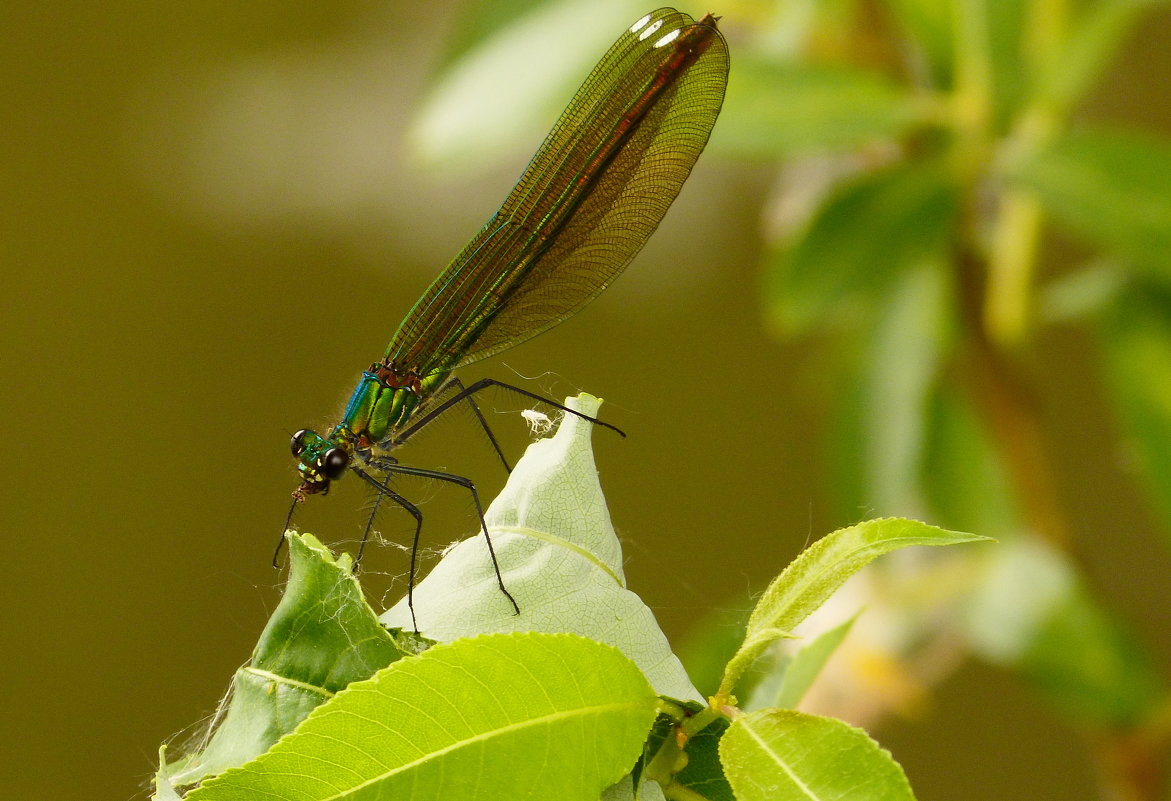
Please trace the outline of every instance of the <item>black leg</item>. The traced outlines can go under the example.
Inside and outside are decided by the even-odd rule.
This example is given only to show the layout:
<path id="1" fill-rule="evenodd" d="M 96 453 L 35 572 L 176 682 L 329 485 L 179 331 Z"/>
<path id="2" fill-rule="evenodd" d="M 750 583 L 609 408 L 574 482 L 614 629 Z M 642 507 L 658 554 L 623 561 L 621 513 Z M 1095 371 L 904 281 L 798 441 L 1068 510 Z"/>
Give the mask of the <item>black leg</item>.
<path id="1" fill-rule="evenodd" d="M 353 471 L 376 489 L 378 497 L 375 502 L 375 507 L 370 516 L 358 550 L 354 565 L 355 572 L 360 562 L 363 550 L 371 532 L 378 507 L 384 497 L 388 497 L 412 516 L 415 520 L 415 529 L 411 552 L 411 558 L 408 579 L 408 607 L 415 633 L 419 633 L 413 605 L 413 593 L 415 582 L 418 545 L 420 539 L 423 516 L 420 509 L 402 496 L 390 489 L 385 481 L 380 481 L 357 466 L 351 466 Z M 390 469 L 387 473 L 389 478 Z"/>
<path id="2" fill-rule="evenodd" d="M 511 466 L 504 454 L 494 434 L 488 425 L 479 407 L 472 396 L 460 380 L 456 377 L 451 377 L 447 383 L 457 389 L 455 398 L 461 397 L 465 399 L 475 415 L 480 425 L 486 434 L 507 472 L 511 474 Z"/>
<path id="3" fill-rule="evenodd" d="M 293 500 L 288 513 L 277 544 L 273 554 L 272 564 L 274 568 L 280 569 L 282 566 L 280 559 L 281 552 L 285 542 L 285 535 L 290 526 L 295 511 L 301 499 L 297 493 L 294 493 Z"/>
<path id="4" fill-rule="evenodd" d="M 462 387 L 458 392 L 427 412 L 388 443 L 387 449 L 391 449 L 404 443 L 412 436 L 445 411 L 456 404 L 489 387 L 497 387 L 532 399 L 567 413 L 572 414 L 593 424 L 609 428 L 625 438 L 625 433 L 615 426 L 570 408 L 560 403 L 524 389 L 489 378 L 480 380 L 467 387 Z M 484 424 L 486 430 L 488 425 Z"/>
<path id="5" fill-rule="evenodd" d="M 376 482 L 378 489 L 354 561 L 352 570 L 356 574 L 359 570 L 365 547 L 370 537 L 382 500 L 387 497 L 395 497 L 395 493 L 390 492 L 387 486 L 389 479 L 389 471 L 380 483 Z M 399 495 L 395 501 L 409 512 L 415 507 L 408 508 L 404 499 Z M 417 525 L 421 524 L 421 514 L 417 518 Z"/>
<path id="6" fill-rule="evenodd" d="M 500 590 L 514 607 L 514 614 L 520 615 L 519 606 L 504 584 L 492 542 L 488 532 L 482 506 L 474 483 L 466 477 L 438 471 L 401 465 L 394 461 L 385 462 L 373 457 L 368 464 L 388 472 L 438 480 L 456 484 L 467 489 L 473 500 L 481 530 L 484 535 Z M 385 492 L 394 500 L 402 505 L 405 500 L 357 466 L 351 468 L 381 492 Z M 408 602 L 411 607 L 413 600 L 414 572 L 421 519 L 420 512 L 412 555 Z"/>

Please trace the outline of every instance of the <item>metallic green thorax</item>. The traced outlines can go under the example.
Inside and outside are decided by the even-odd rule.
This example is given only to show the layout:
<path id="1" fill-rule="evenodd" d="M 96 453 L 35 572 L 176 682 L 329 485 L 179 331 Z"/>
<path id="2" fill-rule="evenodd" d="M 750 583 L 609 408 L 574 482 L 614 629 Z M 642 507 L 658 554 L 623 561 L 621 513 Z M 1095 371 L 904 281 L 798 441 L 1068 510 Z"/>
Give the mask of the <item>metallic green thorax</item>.
<path id="1" fill-rule="evenodd" d="M 434 398 L 447 379 L 448 373 L 433 373 L 421 379 L 413 372 L 399 372 L 391 362 L 384 361 L 373 365 L 363 374 L 348 403 L 342 420 L 324 437 L 310 430 L 299 431 L 294 437 L 293 449 L 299 460 L 298 469 L 303 482 L 294 497 L 327 492 L 331 481 L 336 479 L 355 452 L 363 453 L 380 446 L 387 451 L 394 447 L 394 432 L 403 428 L 426 399 Z"/>
<path id="2" fill-rule="evenodd" d="M 397 373 L 391 365 L 380 363 L 365 372 L 349 401 L 342 420 L 331 432 L 329 439 L 343 437 L 348 438 L 363 450 L 385 441 L 394 429 L 402 427 L 410 418 L 423 398 L 431 397 L 447 378 L 447 373 L 434 373 L 421 380 L 411 372 L 404 376 Z"/>

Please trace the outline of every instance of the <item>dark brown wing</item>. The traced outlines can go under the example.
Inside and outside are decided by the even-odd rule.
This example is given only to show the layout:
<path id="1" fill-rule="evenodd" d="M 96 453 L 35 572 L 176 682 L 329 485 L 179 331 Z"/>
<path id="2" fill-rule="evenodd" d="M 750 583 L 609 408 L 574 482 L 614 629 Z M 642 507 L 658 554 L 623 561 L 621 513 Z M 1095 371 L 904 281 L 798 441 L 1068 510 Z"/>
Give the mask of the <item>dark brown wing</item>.
<path id="1" fill-rule="evenodd" d="M 647 241 L 676 197 L 708 139 L 723 101 L 728 71 L 727 47 L 711 16 L 699 22 L 673 9 L 659 9 L 640 20 L 616 41 L 579 90 L 500 209 L 436 279 L 403 322 L 385 352 L 400 371 L 413 370 L 421 376 L 449 370 L 509 348 L 545 330 L 575 313 L 611 283 Z"/>

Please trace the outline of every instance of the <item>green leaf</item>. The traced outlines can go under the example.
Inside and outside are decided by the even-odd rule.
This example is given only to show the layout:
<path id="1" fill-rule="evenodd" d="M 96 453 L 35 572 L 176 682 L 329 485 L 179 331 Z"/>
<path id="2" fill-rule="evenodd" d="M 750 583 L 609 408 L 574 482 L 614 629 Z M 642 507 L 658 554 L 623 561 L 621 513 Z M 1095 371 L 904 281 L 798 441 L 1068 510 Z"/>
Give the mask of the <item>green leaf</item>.
<path id="1" fill-rule="evenodd" d="M 660 711 L 647 737 L 641 757 L 634 767 L 631 772 L 631 792 L 634 793 L 636 786 L 640 791 L 649 785 L 646 779 L 648 763 L 665 747 L 671 748 L 676 734 L 676 722 L 675 718 Z M 703 709 L 704 705 L 697 702 L 676 701 L 672 699 L 668 699 L 694 714 Z"/>
<path id="2" fill-rule="evenodd" d="M 827 662 L 845 638 L 861 611 L 836 626 L 816 633 L 807 639 L 803 636 L 779 641 L 752 665 L 751 669 L 740 682 L 737 694 L 739 698 L 748 697 L 739 706 L 744 712 L 777 707 L 784 708 L 795 708 Z"/>
<path id="3" fill-rule="evenodd" d="M 632 776 L 628 774 L 615 784 L 609 787 L 602 793 L 600 801 L 666 801 L 665 795 L 658 784 L 654 782 L 646 782 L 641 785 L 636 792 Z"/>
<path id="4" fill-rule="evenodd" d="M 731 788 L 724 775 L 718 752 L 719 742 L 730 723 L 727 718 L 718 715 L 706 726 L 686 739 L 683 752 L 686 757 L 681 761 L 676 739 L 676 719 L 662 713 L 657 719 L 644 749 L 644 757 L 634 772 L 635 781 L 640 782 L 640 801 L 654 785 L 643 780 L 657 766 L 660 771 L 671 775 L 655 775 L 654 778 L 668 785 L 665 794 L 671 798 L 695 799 L 691 792 L 708 801 L 735 801 Z M 669 699 L 694 716 L 704 712 L 706 708 L 702 703 Z M 662 764 L 664 753 L 668 757 L 666 766 Z M 680 770 L 676 759 L 685 763 Z"/>
<path id="5" fill-rule="evenodd" d="M 684 769 L 675 775 L 675 783 L 697 794 L 708 801 L 736 801 L 719 757 L 719 745 L 730 724 L 726 718 L 719 717 L 711 724 L 688 739 L 685 749 L 688 760 Z"/>
<path id="6" fill-rule="evenodd" d="M 187 797 L 191 801 L 252 801 L 257 798 L 338 799 L 410 798 L 421 787 L 431 798 L 457 798 L 469 801 L 534 797 L 592 801 L 631 769 L 654 718 L 658 700 L 639 670 L 616 649 L 575 636 L 528 633 L 484 636 L 434 647 L 419 656 L 402 659 L 366 681 L 355 683 L 327 704 L 314 711 L 298 729 L 252 763 L 217 776 Z"/>
<path id="7" fill-rule="evenodd" d="M 928 85 L 947 86 L 951 84 L 952 52 L 954 41 L 954 3 L 931 0 L 886 0 L 884 6 L 892 15 L 903 31 L 903 38 L 908 48 L 918 52 L 920 58 L 908 58 L 908 62 L 917 63 L 921 62 L 929 74 L 923 77 L 922 82 Z"/>
<path id="8" fill-rule="evenodd" d="M 863 731 L 838 720 L 783 710 L 764 710 L 737 717 L 719 745 L 721 758 L 738 801 L 807 801 L 911 801 L 914 797 L 902 768 Z"/>
<path id="9" fill-rule="evenodd" d="M 857 619 L 858 613 L 839 624 L 817 635 L 795 653 L 784 672 L 782 683 L 774 701 L 768 705 L 791 709 L 795 708 L 829 659 L 844 640 Z"/>
<path id="10" fill-rule="evenodd" d="M 950 294 L 943 269 L 937 263 L 913 269 L 900 276 L 881 309 L 881 318 L 869 336 L 869 356 L 866 360 L 861 411 L 865 417 L 860 428 L 866 432 L 862 460 L 867 494 L 862 503 L 880 514 L 923 512 L 920 481 L 926 438 L 926 414 L 938 383 L 940 366 L 947 343 Z M 857 442 L 853 443 L 853 457 L 857 460 Z M 848 459 L 850 454 L 839 454 L 838 459 Z"/>
<path id="11" fill-rule="evenodd" d="M 966 395 L 944 383 L 937 388 L 926 411 L 926 437 L 919 481 L 933 515 L 966 530 L 979 531 L 999 536 L 1018 531 L 1020 518 L 1016 510 L 1011 487 L 1000 460 Z M 980 492 L 973 492 L 972 487 L 980 487 Z"/>
<path id="12" fill-rule="evenodd" d="M 867 325 L 855 331 L 850 346 L 854 363 L 842 371 L 835 396 L 831 460 L 835 507 L 842 516 L 854 515 L 859 507 L 879 513 L 937 517 L 930 512 L 925 484 L 936 478 L 926 468 L 932 436 L 930 412 L 944 384 L 940 379 L 941 366 L 948 357 L 953 342 L 950 274 L 943 263 L 925 262 L 901 272 L 886 295 L 876 301 Z M 967 498 L 973 494 L 964 487 Z"/>
<path id="13" fill-rule="evenodd" d="M 1035 191 L 1054 218 L 1078 234 L 1133 261 L 1138 266 L 1150 269 L 1164 280 L 1171 278 L 1171 180 L 1171 142 L 1133 132 L 1086 129 L 1071 133 L 1008 168 L 1011 178 Z"/>
<path id="14" fill-rule="evenodd" d="M 444 38 L 443 59 L 446 66 L 457 61 L 482 42 L 494 35 L 501 35 L 502 31 L 534 11 L 542 0 L 498 0 L 490 4 L 470 4 L 459 7 L 455 14 L 455 19 L 450 31 Z"/>
<path id="15" fill-rule="evenodd" d="M 1057 324 L 1080 323 L 1099 314 L 1117 300 L 1125 287 L 1127 279 L 1124 266 L 1112 259 L 1098 259 L 1073 271 L 1057 276 L 1042 287 L 1042 293 L 1039 297 L 1038 318 L 1045 324 Z"/>
<path id="16" fill-rule="evenodd" d="M 974 650 L 989 661 L 1011 667 L 1030 681 L 1045 697 L 1078 724 L 1121 729 L 1136 726 L 1155 711 L 1164 700 L 1166 689 L 1152 660 L 1129 631 L 1093 599 L 1065 556 L 1035 540 L 1018 540 L 997 549 L 986 578 L 972 599 L 967 633 Z"/>
<path id="17" fill-rule="evenodd" d="M 424 101 L 409 135 L 411 148 L 424 167 L 455 173 L 478 169 L 510 152 L 532 151 L 576 86 L 586 78 L 592 65 L 623 30 L 647 11 L 645 4 L 629 0 L 562 0 L 541 5 L 477 44 L 454 63 Z M 535 138 L 526 144 L 526 131 Z"/>
<path id="18" fill-rule="evenodd" d="M 844 150 L 877 140 L 895 139 L 923 115 L 923 106 L 902 87 L 873 72 L 843 67 L 818 67 L 764 60 L 748 54 L 737 57 L 735 68 L 731 71 L 724 108 L 712 139 L 713 147 L 736 157 L 773 160 L 804 151 Z"/>
<path id="19" fill-rule="evenodd" d="M 1103 322 L 1100 333 L 1106 355 L 1107 376 L 1112 396 L 1125 430 L 1128 455 L 1145 482 L 1153 505 L 1162 514 L 1164 535 L 1171 537 L 1171 434 L 1171 373 L 1166 369 L 1171 362 L 1171 295 L 1135 287 L 1120 296 L 1116 305 Z"/>
<path id="20" fill-rule="evenodd" d="M 750 617 L 744 642 L 725 670 L 720 692 L 729 693 L 746 669 L 771 643 L 790 634 L 794 627 L 822 604 L 852 575 L 878 556 L 900 548 L 916 545 L 947 545 L 988 540 L 981 536 L 944 530 L 920 522 L 892 518 L 868 521 L 836 531 L 809 546 L 767 588 Z"/>
<path id="21" fill-rule="evenodd" d="M 445 642 L 480 633 L 516 631 L 569 632 L 614 645 L 640 666 L 660 695 L 701 701 L 648 607 L 624 585 L 621 548 L 609 517 L 590 445 L 593 424 L 568 414 L 553 437 L 533 443 L 513 470 L 504 489 L 484 514 L 503 579 L 521 609 L 518 616 L 500 591 L 484 537 L 476 535 L 453 546 L 416 589 L 414 598 L 417 622 L 428 637 Z M 384 625 L 409 628 L 411 617 L 405 598 L 381 616 Z M 600 400 L 584 394 L 566 400 L 566 405 L 588 415 L 596 415 Z"/>
<path id="22" fill-rule="evenodd" d="M 992 100 L 999 119 L 1003 122 L 1009 121 L 1019 112 L 1028 87 L 1030 76 L 1027 59 L 1031 54 L 1025 44 L 1032 20 L 1029 15 L 1036 3 L 1032 0 L 994 0 L 994 2 L 968 4 L 969 8 L 978 9 L 985 17 L 984 21 L 987 50 L 984 54 L 992 83 Z"/>
<path id="23" fill-rule="evenodd" d="M 347 555 L 337 560 L 311 534 L 288 536 L 291 566 L 285 593 L 261 635 L 249 664 L 239 670 L 233 679 L 231 698 L 222 722 L 200 750 L 160 769 L 159 785 L 186 786 L 231 767 L 241 765 L 267 750 L 283 735 L 295 728 L 312 710 L 352 682 L 365 678 L 404 655 L 393 636 L 379 623 L 373 610 L 366 604 Z"/>
<path id="24" fill-rule="evenodd" d="M 1060 113 L 1073 106 L 1105 75 L 1107 62 L 1113 57 L 1138 16 L 1156 3 L 1147 0 L 1101 0 L 1079 10 L 1057 55 L 1042 66 L 1037 81 L 1036 98 Z"/>
<path id="25" fill-rule="evenodd" d="M 183 767 L 185 760 L 179 760 L 174 763 L 167 762 L 167 748 L 165 744 L 160 746 L 158 753 L 158 760 L 159 768 L 154 778 L 155 791 L 152 796 L 152 801 L 182 801 L 177 789 L 178 784 L 171 772 L 177 767 Z"/>
<path id="26" fill-rule="evenodd" d="M 786 332 L 797 332 L 835 318 L 856 319 L 857 306 L 872 302 L 874 295 L 886 290 L 906 268 L 920 265 L 941 254 L 947 244 L 957 209 L 955 190 L 940 166 L 915 164 L 871 173 L 842 187 L 832 196 L 798 239 L 777 256 L 771 270 L 767 292 L 774 321 Z"/>

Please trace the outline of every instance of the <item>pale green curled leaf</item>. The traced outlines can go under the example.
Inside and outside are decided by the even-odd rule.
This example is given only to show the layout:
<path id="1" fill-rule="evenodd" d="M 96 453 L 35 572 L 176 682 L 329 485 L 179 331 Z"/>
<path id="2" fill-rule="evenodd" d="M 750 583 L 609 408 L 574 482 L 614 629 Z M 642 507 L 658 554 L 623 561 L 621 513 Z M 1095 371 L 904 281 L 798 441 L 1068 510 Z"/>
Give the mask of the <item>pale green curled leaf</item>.
<path id="1" fill-rule="evenodd" d="M 193 753 L 160 768 L 159 785 L 185 786 L 257 757 L 300 723 L 314 708 L 354 681 L 364 679 L 404 655 L 366 602 L 352 571 L 349 555 L 336 559 L 311 535 L 288 534 L 291 568 L 283 597 L 264 629 L 249 663 L 235 674 L 225 715 L 208 740 Z"/>
<path id="2" fill-rule="evenodd" d="M 1171 536 L 1171 389 L 1171 297 L 1143 287 L 1136 287 L 1121 294 L 1116 304 L 1100 323 L 1099 339 L 1105 352 L 1105 367 L 1113 402 L 1126 434 L 1127 455 L 1145 482 L 1153 506 L 1162 514 L 1164 536 Z"/>
<path id="3" fill-rule="evenodd" d="M 726 668 L 720 691 L 729 695 L 743 673 L 768 646 L 780 638 L 791 636 L 794 627 L 820 606 L 851 576 L 878 556 L 902 548 L 915 545 L 949 545 L 989 540 L 982 536 L 945 530 L 916 521 L 894 518 L 868 521 L 835 531 L 806 548 L 768 587 L 758 602 L 749 620 L 743 643 Z"/>
<path id="4" fill-rule="evenodd" d="M 877 73 L 847 67 L 821 67 L 765 60 L 748 54 L 739 56 L 730 74 L 725 104 L 712 140 L 714 148 L 737 157 L 775 160 L 798 152 L 849 149 L 872 141 L 896 138 L 923 114 L 922 105 L 906 90 Z"/>
<path id="5" fill-rule="evenodd" d="M 609 787 L 602 793 L 600 801 L 667 801 L 666 797 L 658 784 L 654 782 L 643 782 L 636 791 L 633 777 L 629 773 L 615 784 Z"/>
<path id="6" fill-rule="evenodd" d="M 800 332 L 825 321 L 856 320 L 859 307 L 865 308 L 877 295 L 887 290 L 905 270 L 930 262 L 945 252 L 958 206 L 956 191 L 945 170 L 935 164 L 903 165 L 866 175 L 840 187 L 822 208 L 795 242 L 786 244 L 773 261 L 766 289 L 774 323 L 784 332 Z"/>
<path id="7" fill-rule="evenodd" d="M 621 548 L 611 523 L 591 449 L 592 424 L 576 416 L 566 415 L 554 436 L 531 444 L 512 472 L 504 489 L 484 514 L 504 583 L 521 609 L 517 616 L 499 588 L 483 534 L 455 544 L 415 590 L 414 602 L 419 629 L 430 638 L 445 642 L 479 633 L 518 631 L 568 632 L 613 645 L 636 662 L 660 695 L 693 700 L 701 700 L 649 609 L 637 595 L 625 588 Z M 409 628 L 411 617 L 405 598 L 381 616 L 384 625 Z M 584 394 L 566 399 L 566 405 L 587 415 L 596 416 L 600 400 Z"/>
<path id="8" fill-rule="evenodd" d="M 179 760 L 175 763 L 169 762 L 167 756 L 167 746 L 165 744 L 160 746 L 158 753 L 158 761 L 159 767 L 154 778 L 155 792 L 151 795 L 152 801 L 182 801 L 177 789 L 178 785 L 171 773 L 174 768 L 182 768 L 185 760 Z"/>
<path id="9" fill-rule="evenodd" d="M 637 667 L 615 648 L 575 636 L 530 633 L 487 635 L 433 647 L 419 656 L 401 659 L 368 680 L 355 683 L 311 714 L 298 729 L 252 763 L 223 773 L 188 796 L 189 801 L 255 801 L 264 797 L 308 801 L 413 798 L 425 787 L 426 797 L 475 801 L 511 801 L 518 798 L 594 801 L 632 768 L 655 717 L 658 698 Z"/>
<path id="10" fill-rule="evenodd" d="M 1038 691 L 1077 724 L 1123 730 L 1142 723 L 1165 702 L 1167 689 L 1152 658 L 1127 628 L 1095 600 L 1065 555 L 1035 540 L 1018 540 L 996 550 L 979 592 L 972 597 L 967 634 L 974 651 L 991 662 L 1009 667 L 1029 680 Z"/>
<path id="11" fill-rule="evenodd" d="M 892 757 L 864 732 L 841 721 L 785 710 L 763 710 L 736 717 L 720 744 L 721 759 L 738 801 L 913 801 L 914 797 L 903 770 Z"/>
<path id="12" fill-rule="evenodd" d="M 621 32 L 649 9 L 637 0 L 561 0 L 541 5 L 480 42 L 451 66 L 423 103 L 410 133 L 411 149 L 425 167 L 451 172 L 480 169 L 512 150 L 531 152 L 575 88 L 586 78 L 592 65 Z M 526 130 L 538 138 L 525 141 Z"/>
<path id="13" fill-rule="evenodd" d="M 1088 128 L 1070 133 L 1008 167 L 1010 177 L 1035 191 L 1054 219 L 1092 242 L 1126 257 L 1137 266 L 1146 267 L 1165 280 L 1171 277 L 1171 180 L 1171 141 L 1130 131 Z"/>

